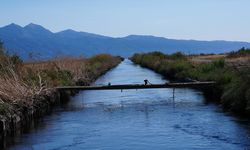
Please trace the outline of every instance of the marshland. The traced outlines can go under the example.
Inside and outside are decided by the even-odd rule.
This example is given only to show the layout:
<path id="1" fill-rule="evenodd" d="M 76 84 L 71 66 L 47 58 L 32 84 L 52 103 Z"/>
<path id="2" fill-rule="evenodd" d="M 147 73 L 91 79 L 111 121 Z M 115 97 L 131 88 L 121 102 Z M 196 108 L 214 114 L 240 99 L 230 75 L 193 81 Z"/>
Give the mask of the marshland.
<path id="1" fill-rule="evenodd" d="M 180 149 L 193 148 L 222 149 L 220 148 L 234 149 L 249 148 L 249 136 L 248 85 L 248 76 L 242 76 L 243 72 L 248 71 L 248 54 L 239 55 L 243 49 L 228 54 L 218 55 L 196 55 L 188 56 L 179 52 L 170 55 L 159 52 L 153 52 L 133 55 L 130 60 L 103 54 L 88 58 L 61 57 L 45 61 L 33 62 L 23 62 L 18 56 L 2 53 L 1 70 L 2 75 L 1 96 L 1 109 L 2 123 L 9 124 L 9 128 L 2 139 L 3 148 L 18 149 L 95 149 L 101 147 L 105 149 L 126 149 L 132 147 L 136 149 L 167 148 L 175 148 L 177 144 Z M 216 85 L 212 87 L 203 89 L 182 88 L 176 89 L 174 102 L 172 98 L 172 89 L 149 89 L 114 91 L 75 91 L 60 93 L 53 88 L 58 86 L 87 85 L 130 84 L 142 84 L 145 78 L 149 80 L 151 84 L 159 84 L 171 82 L 216 81 Z M 237 61 L 239 57 L 245 57 L 244 61 Z M 244 67 L 239 67 L 239 64 L 245 64 Z M 244 51 L 249 52 L 248 48 Z"/>
<path id="2" fill-rule="evenodd" d="M 73 0 L 24 0 L 1 1 L 0 38 L 0 149 L 7 150 L 126 150 L 134 149 L 139 150 L 166 149 L 183 150 L 204 149 L 219 150 L 223 149 L 234 150 L 250 149 L 250 38 L 249 0 L 173 0 L 156 0 L 152 1 L 138 0 Z"/>

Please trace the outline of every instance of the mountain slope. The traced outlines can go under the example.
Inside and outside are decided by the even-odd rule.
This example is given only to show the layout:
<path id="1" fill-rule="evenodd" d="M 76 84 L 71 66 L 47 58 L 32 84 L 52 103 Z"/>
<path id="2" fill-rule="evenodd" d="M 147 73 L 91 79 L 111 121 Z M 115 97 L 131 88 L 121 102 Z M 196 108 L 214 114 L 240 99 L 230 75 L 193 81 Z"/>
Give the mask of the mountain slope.
<path id="1" fill-rule="evenodd" d="M 28 59 L 31 53 L 38 58 L 49 58 L 54 57 L 58 55 L 71 55 L 75 56 L 82 55 L 89 56 L 94 55 L 100 53 L 108 53 L 116 55 L 121 55 L 125 57 L 129 56 L 136 52 L 146 52 L 150 51 L 157 50 L 161 51 L 165 53 L 172 53 L 176 51 L 181 51 L 187 53 L 220 53 L 238 49 L 242 47 L 250 47 L 250 43 L 244 42 L 216 41 L 207 41 L 185 40 L 179 40 L 169 39 L 161 37 L 150 36 L 132 35 L 126 37 L 120 38 L 114 38 L 90 33 L 82 32 L 78 32 L 70 29 L 55 33 L 52 32 L 41 26 L 32 23 L 24 27 L 15 24 L 11 24 L 4 27 L 0 28 L 0 38 L 4 43 L 7 48 L 11 53 L 15 53 L 19 55 L 24 59 Z"/>

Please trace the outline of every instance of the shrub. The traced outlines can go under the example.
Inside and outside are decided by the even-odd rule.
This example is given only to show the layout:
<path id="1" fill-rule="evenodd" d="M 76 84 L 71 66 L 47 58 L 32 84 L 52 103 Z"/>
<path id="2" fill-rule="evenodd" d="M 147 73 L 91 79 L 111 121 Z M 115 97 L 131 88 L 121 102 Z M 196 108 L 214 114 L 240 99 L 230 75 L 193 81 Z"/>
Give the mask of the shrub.
<path id="1" fill-rule="evenodd" d="M 185 53 L 184 55 L 182 52 L 177 52 L 175 53 L 174 53 L 171 55 L 170 56 L 171 59 L 175 60 L 186 59 Z"/>
<path id="2" fill-rule="evenodd" d="M 212 63 L 216 69 L 223 69 L 225 65 L 225 60 L 224 59 L 221 59 L 217 60 L 212 62 Z"/>
<path id="3" fill-rule="evenodd" d="M 248 85 L 243 81 L 240 80 L 232 83 L 226 88 L 222 96 L 222 102 L 224 105 L 225 106 L 233 111 L 239 112 L 243 112 L 245 110 L 246 106 L 247 103 L 245 98 L 245 94 L 247 90 Z"/>
<path id="4" fill-rule="evenodd" d="M 244 48 L 242 48 L 237 51 L 233 51 L 229 53 L 227 57 L 229 58 L 240 57 L 246 56 L 250 55 L 250 49 L 247 49 L 243 47 Z"/>

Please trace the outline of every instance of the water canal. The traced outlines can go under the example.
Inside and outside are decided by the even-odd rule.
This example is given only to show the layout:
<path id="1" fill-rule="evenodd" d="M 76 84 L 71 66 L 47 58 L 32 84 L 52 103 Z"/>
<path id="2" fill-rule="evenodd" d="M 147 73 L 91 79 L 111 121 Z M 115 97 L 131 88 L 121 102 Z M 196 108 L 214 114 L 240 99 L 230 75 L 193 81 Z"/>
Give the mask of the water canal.
<path id="1" fill-rule="evenodd" d="M 222 112 L 218 106 L 207 102 L 201 92 L 193 89 L 176 89 L 175 102 L 173 104 L 172 93 L 172 89 L 145 89 L 143 90 L 133 90 L 95 91 L 83 91 L 74 97 L 63 107 L 58 108 L 49 116 L 45 117 L 41 123 L 30 131 L 15 138 L 15 143 L 8 148 L 12 150 L 27 150 L 32 149 L 45 150 L 49 149 L 54 150 L 71 150 L 75 149 L 102 150 L 117 150 L 134 149 L 138 150 L 167 149 L 231 149 L 233 150 L 250 148 L 250 144 L 249 121 L 237 118 Z M 152 83 L 164 83 L 167 81 L 157 74 L 152 71 L 137 66 L 128 60 L 126 60 L 117 67 L 98 79 L 94 84 L 119 84 L 142 83 L 144 79 L 148 79 Z"/>

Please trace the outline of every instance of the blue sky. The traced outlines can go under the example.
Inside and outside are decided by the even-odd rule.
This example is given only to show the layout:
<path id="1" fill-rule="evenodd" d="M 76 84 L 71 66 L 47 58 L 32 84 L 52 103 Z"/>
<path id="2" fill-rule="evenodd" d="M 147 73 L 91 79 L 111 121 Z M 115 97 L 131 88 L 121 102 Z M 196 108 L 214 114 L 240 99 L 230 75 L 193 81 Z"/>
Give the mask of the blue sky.
<path id="1" fill-rule="evenodd" d="M 23 26 L 32 22 L 43 26 L 55 32 L 70 28 L 79 31 L 83 31 L 116 37 L 126 36 L 131 34 L 150 35 L 160 36 L 169 38 L 184 39 L 215 40 L 223 40 L 250 41 L 250 0 L 1 0 L 0 9 L 1 17 L 0 22 L 0 26 L 4 26 L 13 22 Z"/>

